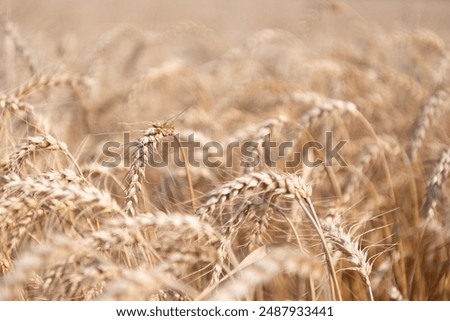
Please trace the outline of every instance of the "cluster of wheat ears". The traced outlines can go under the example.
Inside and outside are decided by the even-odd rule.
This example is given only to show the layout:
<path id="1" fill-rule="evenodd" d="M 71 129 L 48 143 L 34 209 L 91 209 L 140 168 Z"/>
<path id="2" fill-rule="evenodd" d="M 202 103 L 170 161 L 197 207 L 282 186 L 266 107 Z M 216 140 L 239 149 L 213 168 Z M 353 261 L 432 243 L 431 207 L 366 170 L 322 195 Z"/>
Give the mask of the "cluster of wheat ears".
<path id="1" fill-rule="evenodd" d="M 277 29 L 264 29 L 231 47 L 217 32 L 197 23 L 182 23 L 164 32 L 151 32 L 132 25 L 120 25 L 98 39 L 95 48 L 79 48 L 73 38 L 58 40 L 21 33 L 21 26 L 5 18 L 1 23 L 0 82 L 0 300 L 448 300 L 450 296 L 450 187 L 448 177 L 450 165 L 450 49 L 441 36 L 427 29 L 385 32 L 365 22 L 350 7 L 334 2 L 316 11 L 306 23 L 305 32 L 297 34 Z M 192 133 L 201 146 L 209 142 L 261 142 L 268 133 L 274 142 L 293 142 L 283 155 L 274 155 L 274 167 L 262 162 L 252 167 L 242 167 L 240 150 L 216 158 L 231 166 L 177 166 L 173 161 L 173 153 L 161 147 L 163 142 L 174 142 Z M 286 162 L 309 141 L 325 142 L 325 132 L 332 132 L 334 141 L 347 141 L 340 153 L 346 165 L 337 162 L 311 167 L 301 163 L 288 167 Z M 321 26 L 323 15 L 343 15 L 362 37 L 350 37 L 330 46 L 310 45 L 309 30 Z M 130 161 L 116 166 L 102 166 L 108 158 L 102 147 L 109 141 L 120 142 L 119 154 Z M 169 165 L 159 168 L 147 166 L 148 157 L 168 153 Z M 184 149 L 183 159 L 206 157 L 200 148 L 194 156 Z M 312 149 L 308 157 L 324 160 L 323 150 Z M 132 144 L 124 144 L 123 133 L 129 132 Z M 268 157 L 259 146 L 253 153 Z"/>

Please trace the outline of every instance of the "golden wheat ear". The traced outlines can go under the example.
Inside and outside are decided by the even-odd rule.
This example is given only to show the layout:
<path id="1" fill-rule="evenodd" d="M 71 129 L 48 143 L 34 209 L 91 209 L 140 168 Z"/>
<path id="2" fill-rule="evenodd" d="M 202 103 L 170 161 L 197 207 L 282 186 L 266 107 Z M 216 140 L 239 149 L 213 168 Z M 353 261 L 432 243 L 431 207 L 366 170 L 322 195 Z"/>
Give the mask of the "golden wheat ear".
<path id="1" fill-rule="evenodd" d="M 141 190 L 142 179 L 144 174 L 144 167 L 148 165 L 148 161 L 151 156 L 150 153 L 154 152 L 163 137 L 173 136 L 174 132 L 174 127 L 165 123 L 155 123 L 143 133 L 145 134 L 137 140 L 133 142 L 135 149 L 132 155 L 132 159 L 130 168 L 128 172 L 128 178 L 129 178 L 126 190 L 124 205 L 124 211 L 127 215 L 136 216 L 136 207 L 138 203 L 138 196 Z"/>
<path id="2" fill-rule="evenodd" d="M 436 211 L 438 202 L 442 196 L 442 191 L 443 185 L 448 176 L 450 169 L 450 148 L 442 153 L 439 161 L 437 165 L 435 166 L 431 176 L 428 181 L 427 187 L 427 191 L 424 202 L 422 208 L 422 212 L 424 216 L 427 220 L 432 219 L 436 215 Z"/>

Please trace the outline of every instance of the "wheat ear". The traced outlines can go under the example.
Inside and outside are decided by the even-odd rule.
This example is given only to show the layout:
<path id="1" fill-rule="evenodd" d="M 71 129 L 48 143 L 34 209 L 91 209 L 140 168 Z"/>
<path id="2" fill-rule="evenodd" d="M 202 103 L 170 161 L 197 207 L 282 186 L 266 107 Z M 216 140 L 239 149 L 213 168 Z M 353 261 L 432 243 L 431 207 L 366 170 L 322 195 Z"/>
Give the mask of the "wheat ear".
<path id="1" fill-rule="evenodd" d="M 153 126 L 146 130 L 143 136 L 136 141 L 133 142 L 136 148 L 132 155 L 132 162 L 128 173 L 129 179 L 125 197 L 124 212 L 128 215 L 136 215 L 136 211 L 135 207 L 138 202 L 138 194 L 141 189 L 141 180 L 143 176 L 143 167 L 148 164 L 148 160 L 151 156 L 151 153 L 155 152 L 157 145 L 163 137 L 173 136 L 174 132 L 174 127 L 167 124 L 154 123 Z"/>
<path id="2" fill-rule="evenodd" d="M 422 145 L 427 131 L 430 127 L 432 121 L 436 116 L 444 105 L 449 102 L 450 95 L 444 90 L 439 90 L 432 96 L 428 100 L 422 107 L 419 115 L 415 121 L 410 131 L 411 131 L 408 149 L 407 148 L 407 153 L 409 157 L 413 162 L 417 157 L 418 151 Z"/>
<path id="3" fill-rule="evenodd" d="M 372 270 L 372 266 L 369 262 L 366 250 L 361 250 L 359 245 L 356 240 L 353 240 L 351 235 L 345 231 L 343 227 L 339 226 L 327 221 L 322 220 L 322 226 L 325 233 L 326 238 L 330 240 L 334 246 L 343 251 L 348 255 L 348 261 L 353 265 L 355 270 L 361 275 L 368 288 L 368 292 L 370 300 L 374 300 L 372 288 L 369 276 Z"/>
<path id="4" fill-rule="evenodd" d="M 210 193 L 207 198 L 205 204 L 197 208 L 196 212 L 201 218 L 210 222 L 215 220 L 211 215 L 216 207 L 222 204 L 226 201 L 230 201 L 247 191 L 258 190 L 262 192 L 271 192 L 272 196 L 282 195 L 293 198 L 297 201 L 308 218 L 314 227 L 321 240 L 325 254 L 331 278 L 331 288 L 336 291 L 338 298 L 341 299 L 339 286 L 329 250 L 316 212 L 310 198 L 312 192 L 311 187 L 306 184 L 300 176 L 287 173 L 265 172 L 255 172 L 237 178 Z"/>
<path id="5" fill-rule="evenodd" d="M 43 91 L 51 88 L 60 86 L 64 85 L 73 87 L 82 86 L 88 87 L 89 82 L 87 78 L 82 77 L 78 75 L 66 74 L 59 74 L 50 76 L 46 75 L 37 75 L 27 82 L 17 88 L 17 89 L 11 94 L 19 99 L 25 98 L 35 93 Z"/>
<path id="6" fill-rule="evenodd" d="M 13 173 L 17 173 L 24 162 L 31 155 L 36 151 L 53 150 L 59 150 L 63 152 L 74 164 L 82 176 L 82 172 L 73 156 L 69 151 L 66 144 L 49 135 L 41 135 L 37 136 L 28 137 L 26 142 L 19 146 L 18 150 L 10 156 L 8 161 L 2 166 L 5 174 Z"/>
<path id="7" fill-rule="evenodd" d="M 432 174 L 427 186 L 427 192 L 424 203 L 422 207 L 422 212 L 426 219 L 430 219 L 434 217 L 436 213 L 436 209 L 437 205 L 442 193 L 443 184 L 448 176 L 450 169 L 450 148 L 449 148 L 443 152 L 440 158 L 439 162 L 435 167 Z"/>
<path id="8" fill-rule="evenodd" d="M 30 74 L 33 75 L 37 72 L 37 64 L 28 45 L 23 38 L 19 35 L 18 29 L 16 25 L 9 21 L 3 21 L 3 26 L 6 32 L 7 36 L 12 42 L 15 50 L 25 63 L 27 67 Z"/>

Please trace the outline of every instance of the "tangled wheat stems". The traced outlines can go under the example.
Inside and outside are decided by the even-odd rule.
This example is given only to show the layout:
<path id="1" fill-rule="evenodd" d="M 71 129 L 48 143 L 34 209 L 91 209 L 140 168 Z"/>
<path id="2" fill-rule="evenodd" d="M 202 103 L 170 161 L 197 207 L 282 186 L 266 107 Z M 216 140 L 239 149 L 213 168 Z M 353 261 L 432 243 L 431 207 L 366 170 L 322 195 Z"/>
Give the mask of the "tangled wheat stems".
<path id="1" fill-rule="evenodd" d="M 310 198 L 312 193 L 311 188 L 303 181 L 302 177 L 293 174 L 272 172 L 255 172 L 237 178 L 227 183 L 209 194 L 206 199 L 205 204 L 197 208 L 196 215 L 200 216 L 203 220 L 214 223 L 217 219 L 213 215 L 214 209 L 227 201 L 231 202 L 238 196 L 248 192 L 254 192 L 258 191 L 262 193 L 270 192 L 274 196 L 276 195 L 285 196 L 296 200 L 311 223 L 321 240 L 327 263 L 330 275 L 331 288 L 334 294 L 341 300 L 342 298 L 332 260 L 322 229 L 321 225 Z M 217 265 L 213 281 L 217 282 L 221 273 L 219 264 Z"/>

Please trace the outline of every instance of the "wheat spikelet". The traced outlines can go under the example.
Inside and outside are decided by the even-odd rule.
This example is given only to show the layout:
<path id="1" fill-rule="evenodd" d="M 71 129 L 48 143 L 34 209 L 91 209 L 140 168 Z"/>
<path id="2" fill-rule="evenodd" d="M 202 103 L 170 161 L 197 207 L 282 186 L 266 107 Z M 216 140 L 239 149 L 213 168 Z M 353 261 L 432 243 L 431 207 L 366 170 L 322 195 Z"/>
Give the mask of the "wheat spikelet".
<path id="1" fill-rule="evenodd" d="M 210 217 L 214 211 L 216 207 L 221 205 L 226 201 L 231 201 L 238 196 L 246 192 L 250 192 L 254 190 L 259 190 L 261 193 L 270 191 L 274 195 L 282 195 L 294 197 L 297 193 L 302 198 L 308 198 L 311 194 L 311 188 L 305 184 L 300 176 L 298 176 L 286 173 L 264 172 L 255 172 L 237 178 L 234 180 L 229 182 L 208 194 L 205 203 L 196 209 L 196 215 L 200 216 L 202 220 L 209 221 L 214 221 L 214 218 Z"/>
<path id="2" fill-rule="evenodd" d="M 322 220 L 322 226 L 325 233 L 325 237 L 331 241 L 334 246 L 343 251 L 348 255 L 348 260 L 354 267 L 356 271 L 360 274 L 367 286 L 370 299 L 373 301 L 373 296 L 371 284 L 369 276 L 372 270 L 372 266 L 369 262 L 367 255 L 367 250 L 361 250 L 357 240 L 353 240 L 352 236 L 343 229 L 343 227 L 335 225 L 335 224 L 329 221 Z"/>
<path id="3" fill-rule="evenodd" d="M 398 301 L 403 301 L 404 299 L 404 298 L 397 286 L 392 285 L 388 290 L 388 293 L 391 300 Z"/>
<path id="4" fill-rule="evenodd" d="M 80 86 L 89 87 L 90 81 L 86 78 L 77 75 L 67 74 L 59 74 L 55 75 L 37 75 L 27 82 L 23 84 L 11 94 L 19 99 L 23 99 L 35 93 L 44 91 L 53 87 L 64 86 L 76 87 Z"/>
<path id="5" fill-rule="evenodd" d="M 42 119 L 35 114 L 33 106 L 25 102 L 21 101 L 16 97 L 8 95 L 0 95 L 0 117 L 3 121 L 10 114 L 12 114 L 19 118 L 24 120 L 28 124 L 32 125 L 38 132 L 45 133 L 49 131 L 48 127 L 42 120 Z"/>
<path id="6" fill-rule="evenodd" d="M 281 195 L 293 198 L 300 194 L 302 198 L 308 198 L 311 193 L 310 187 L 305 184 L 300 176 L 285 173 L 267 172 L 253 172 L 237 178 L 229 182 L 208 194 L 205 203 L 196 209 L 196 215 L 200 216 L 203 221 L 214 223 L 218 220 L 213 213 L 216 207 L 221 205 L 226 201 L 230 202 L 237 197 L 245 193 L 250 192 L 270 193 L 273 197 Z M 215 266 L 211 283 L 218 283 L 222 270 L 222 264 L 226 257 L 226 249 L 232 236 L 233 230 L 237 229 L 236 224 L 245 219 L 245 211 L 239 211 L 243 214 L 236 213 L 225 226 L 223 232 L 225 233 L 226 239 L 222 241 L 219 253 L 219 262 Z"/>
<path id="7" fill-rule="evenodd" d="M 66 237 L 59 236 L 54 238 L 53 244 L 43 244 L 34 246 L 16 261 L 14 271 L 3 277 L 0 286 L 0 300 L 16 300 L 20 297 L 20 293 L 27 281 L 34 272 L 47 265 L 47 263 L 56 261 L 67 256 L 74 252 L 78 253 L 80 255 L 84 254 L 88 255 L 90 251 L 79 245 L 74 244 L 74 242 Z"/>
<path id="8" fill-rule="evenodd" d="M 116 237 L 120 237 L 121 235 L 128 234 L 134 231 L 138 231 L 150 226 L 154 226 L 166 230 L 176 230 L 181 232 L 187 238 L 194 236 L 200 238 L 204 235 L 209 242 L 216 242 L 219 238 L 218 234 L 212 226 L 207 223 L 200 220 L 194 216 L 177 213 L 171 213 L 170 215 L 160 212 L 149 214 L 141 214 L 131 217 L 123 217 L 111 219 L 105 222 L 106 229 L 101 231 L 93 232 L 92 236 L 98 240 L 102 240 L 103 235 L 116 235 Z M 108 244 L 125 243 L 122 241 L 114 240 Z M 97 247 L 104 247 L 107 243 L 103 242 L 103 244 L 96 244 Z M 126 227 L 126 231 L 122 229 Z"/>
<path id="9" fill-rule="evenodd" d="M 276 98 L 269 105 L 290 104 L 298 104 L 305 105 L 310 107 L 305 114 L 301 116 L 300 123 L 303 127 L 308 128 L 313 124 L 334 112 L 342 114 L 346 112 L 353 113 L 357 112 L 357 107 L 353 102 L 330 98 L 315 92 L 301 91 L 293 91 Z"/>
<path id="10" fill-rule="evenodd" d="M 300 122 L 303 127 L 308 128 L 314 123 L 334 112 L 337 112 L 341 114 L 347 112 L 352 113 L 357 110 L 356 105 L 351 102 L 344 101 L 335 99 L 328 99 L 320 104 L 314 106 L 306 113 L 301 117 Z"/>
<path id="11" fill-rule="evenodd" d="M 27 118 L 31 118 L 34 116 L 33 111 L 33 106 L 27 103 L 20 101 L 17 97 L 4 95 L 0 95 L 0 115 L 2 120 L 6 119 L 9 114 L 13 114 L 21 117 L 23 114 Z"/>
<path id="12" fill-rule="evenodd" d="M 247 58 L 249 56 L 256 53 L 266 44 L 277 41 L 284 41 L 289 42 L 292 46 L 296 46 L 300 47 L 302 45 L 300 41 L 297 36 L 285 30 L 279 29 L 274 29 L 266 28 L 255 33 L 248 37 L 242 45 L 231 49 L 227 52 L 219 59 L 215 62 L 218 64 L 222 64 L 228 61 L 234 61 Z"/>
<path id="13" fill-rule="evenodd" d="M 47 300 L 78 300 L 95 299 L 102 291 L 104 284 L 121 276 L 123 268 L 93 253 L 89 253 L 85 250 L 81 250 L 82 255 L 69 256 L 59 264 L 51 266 L 44 274 L 37 289 L 30 291 L 33 299 L 36 297 Z"/>
<path id="14" fill-rule="evenodd" d="M 33 75 L 37 72 L 37 64 L 34 56 L 28 45 L 23 38 L 19 34 L 17 26 L 10 21 L 4 20 L 6 21 L 2 21 L 3 28 L 5 29 L 7 36 L 12 42 L 15 50 L 18 54 L 23 60 L 30 74 Z"/>
<path id="15" fill-rule="evenodd" d="M 68 150 L 67 146 L 64 142 L 60 141 L 53 137 L 49 135 L 42 135 L 36 136 L 28 137 L 26 142 L 19 146 L 18 150 L 9 157 L 9 160 L 2 165 L 2 169 L 5 174 L 18 173 L 22 165 L 25 161 L 28 158 L 34 153 L 38 151 L 43 151 L 47 150 L 51 151 L 58 150 L 62 151 L 76 166 L 76 162 L 73 157 Z"/>
<path id="16" fill-rule="evenodd" d="M 438 114 L 440 109 L 447 105 L 449 101 L 449 94 L 443 90 L 439 90 L 432 96 L 428 100 L 422 107 L 419 115 L 412 126 L 410 132 L 411 132 L 409 144 L 407 152 L 411 160 L 416 160 L 418 151 L 422 145 L 424 139 L 428 129 L 429 129 L 433 120 Z"/>
<path id="17" fill-rule="evenodd" d="M 193 299 L 185 293 L 168 288 L 163 288 L 158 291 L 158 295 L 159 301 L 190 301 Z"/>
<path id="18" fill-rule="evenodd" d="M 441 197 L 443 185 L 449 173 L 450 169 L 450 148 L 443 152 L 440 158 L 439 163 L 435 166 L 432 174 L 428 182 L 427 187 L 427 193 L 422 208 L 422 212 L 425 218 L 428 220 L 434 217 L 436 213 L 436 209 L 438 202 Z"/>
<path id="19" fill-rule="evenodd" d="M 13 253 L 17 252 L 23 242 L 36 230 L 36 226 L 40 225 L 42 230 L 46 222 L 50 222 L 55 219 L 61 221 L 62 226 L 70 222 L 69 226 L 78 229 L 92 229 L 91 225 L 101 219 L 101 215 L 118 215 L 122 213 L 119 206 L 108 194 L 88 185 L 81 185 L 75 181 L 68 182 L 67 173 L 62 175 L 63 179 L 49 180 L 46 174 L 40 176 L 21 178 L 14 174 L 1 177 L 2 188 L 1 186 L 2 196 L 0 200 L 0 227 L 2 243 L 2 251 L 10 257 Z M 84 220 L 71 218 L 71 213 L 80 214 L 86 216 Z M 89 218 L 89 212 L 95 213 L 96 218 Z M 73 172 L 70 177 L 75 176 Z"/>
<path id="20" fill-rule="evenodd" d="M 161 124 L 157 123 L 145 131 L 144 135 L 134 142 L 136 148 L 132 155 L 132 162 L 128 173 L 129 179 L 126 191 L 124 206 L 124 212 L 129 215 L 135 215 L 136 211 L 135 207 L 138 202 L 138 194 L 140 191 L 140 184 L 143 174 L 143 167 L 148 164 L 147 160 L 151 157 L 151 153 L 155 151 L 158 144 L 163 137 L 173 136 L 174 132 L 174 127 L 167 124 Z"/>
<path id="21" fill-rule="evenodd" d="M 8 204 L 8 197 L 17 194 L 20 196 L 27 196 L 35 198 L 41 198 L 50 202 L 62 201 L 80 205 L 86 205 L 91 204 L 105 211 L 121 214 L 121 210 L 109 194 L 99 190 L 92 186 L 87 185 L 83 186 L 74 183 L 66 184 L 66 182 L 57 180 L 53 181 L 47 179 L 43 176 L 26 177 L 22 178 L 15 174 L 11 174 L 6 176 L 2 176 L 0 180 L 2 184 L 1 190 L 4 191 L 1 200 Z M 50 195 L 51 199 L 45 199 Z"/>
<path id="22" fill-rule="evenodd" d="M 258 189 L 262 192 L 270 192 L 272 197 L 281 196 L 286 196 L 295 199 L 299 204 L 305 214 L 314 227 L 321 240 L 325 254 L 331 278 L 331 287 L 336 293 L 340 300 L 341 296 L 334 269 L 332 265 L 331 258 L 318 217 L 310 198 L 312 193 L 309 185 L 305 184 L 301 176 L 286 173 L 264 172 L 255 172 L 239 177 L 217 189 L 209 194 L 204 204 L 197 208 L 196 212 L 202 219 L 210 222 L 214 222 L 215 218 L 210 216 L 217 206 L 222 204 L 226 201 L 231 201 L 238 196 L 248 191 L 252 191 Z M 214 275 L 218 275 L 217 271 Z"/>
<path id="23" fill-rule="evenodd" d="M 380 153 L 379 146 L 376 144 L 369 144 L 358 157 L 355 164 L 355 174 L 351 175 L 344 188 L 342 194 L 342 198 L 345 202 L 349 201 L 354 193 L 357 189 L 360 181 L 360 176 L 366 173 L 370 165 L 373 161 Z"/>
<path id="24" fill-rule="evenodd" d="M 259 143 L 263 137 L 272 133 L 275 129 L 280 127 L 289 122 L 288 118 L 283 115 L 279 115 L 278 117 L 270 119 L 265 120 L 259 124 L 253 124 L 250 126 L 240 130 L 236 131 L 233 135 L 226 138 L 225 145 L 235 141 L 239 142 L 251 140 L 255 140 Z"/>
<path id="25" fill-rule="evenodd" d="M 2 109 L 1 113 L 3 116 L 5 112 L 9 112 L 19 114 L 23 113 L 24 114 L 32 114 L 34 109 L 33 106 L 25 102 L 21 101 L 16 97 L 14 96 L 0 95 L 0 106 Z"/>
<path id="26" fill-rule="evenodd" d="M 108 81 L 108 77 L 110 76 L 107 71 L 109 66 L 107 59 L 117 52 L 117 48 L 122 47 L 122 41 L 133 40 L 137 46 L 138 45 L 144 48 L 156 38 L 156 35 L 149 33 L 148 35 L 138 27 L 129 23 L 123 23 L 114 27 L 101 36 L 93 50 L 88 55 L 89 60 L 92 62 L 89 67 L 87 74 L 95 80 L 95 85 L 92 89 L 92 97 L 101 101 L 103 99 L 110 93 Z"/>

